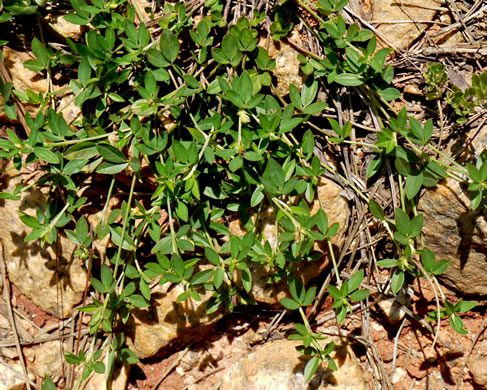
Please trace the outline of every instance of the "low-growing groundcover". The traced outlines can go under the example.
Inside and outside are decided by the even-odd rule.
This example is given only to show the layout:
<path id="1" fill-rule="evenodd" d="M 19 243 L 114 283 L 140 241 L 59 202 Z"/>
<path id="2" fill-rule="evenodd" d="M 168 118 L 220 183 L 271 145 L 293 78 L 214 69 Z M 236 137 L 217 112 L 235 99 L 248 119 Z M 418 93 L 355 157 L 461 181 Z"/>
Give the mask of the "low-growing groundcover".
<path id="1" fill-rule="evenodd" d="M 252 269 L 260 265 L 274 271 L 268 283 L 285 282 L 291 295 L 281 300 L 283 308 L 300 313 L 291 339 L 303 340 L 299 351 L 310 357 L 304 372 L 308 382 L 323 361 L 334 371 L 333 343 L 323 344 L 324 336 L 313 331 L 305 309 L 316 302 L 317 286 L 304 286 L 295 266 L 321 257 L 312 249 L 317 241 L 327 242 L 332 263 L 331 280 L 318 296 L 331 295 L 338 325 L 343 323 L 358 302 L 364 311 L 372 301 L 369 289 L 362 287 L 375 267 L 391 268 L 390 281 L 373 292 L 397 294 L 416 278 L 427 278 L 437 292 L 437 309 L 426 318 L 439 326 L 439 320 L 447 317 L 454 331 L 466 333 L 460 314 L 474 308 L 474 301 L 448 302 L 437 279 L 447 268 L 450 261 L 437 258 L 422 242 L 423 215 L 416 208 L 420 192 L 448 176 L 468 185 L 473 210 L 482 207 L 487 181 L 486 154 L 463 165 L 444 154 L 435 135 L 434 116 L 421 122 L 403 110 L 396 112 L 390 103 L 402 95 L 391 83 L 396 70 L 385 61 L 393 50 L 379 47 L 372 32 L 345 18 L 346 0 L 291 1 L 234 8 L 231 1 L 215 0 L 166 3 L 150 11 L 128 0 L 72 0 L 68 3 L 41 3 L 28 0 L 0 1 L 2 29 L 15 31 L 15 27 L 34 19 L 41 32 L 29 43 L 34 57 L 23 65 L 51 81 L 57 73 L 68 79 L 73 102 L 83 114 L 72 123 L 67 123 L 52 83 L 46 94 L 14 90 L 6 79 L 0 83 L 6 115 L 26 124 L 22 127 L 9 126 L 7 138 L 0 138 L 0 158 L 12 160 L 14 169 L 35 165 L 42 173 L 35 184 L 18 186 L 13 193 L 0 193 L 1 198 L 17 199 L 34 186 L 49 186 L 47 207 L 30 216 L 19 211 L 22 221 L 32 229 L 24 240 L 39 240 L 50 246 L 63 234 L 78 246 L 76 253 L 91 272 L 91 297 L 77 310 L 92 314 L 89 326 L 93 341 L 87 349 L 66 353 L 65 361 L 80 368 L 81 376 L 64 387 L 77 388 L 93 374 L 107 374 L 108 382 L 117 360 L 132 365 L 139 360 L 125 345 L 123 329 L 132 309 L 150 306 L 152 282 L 182 284 L 184 291 L 177 300 L 200 299 L 202 289 L 213 293 L 206 310 L 210 313 L 224 308 L 230 311 L 237 305 L 251 305 Z M 378 221 L 393 246 L 391 257 L 365 264 L 350 255 L 337 257 L 330 240 L 338 230 L 337 224 L 330 224 L 323 209 L 310 216 L 310 203 L 314 200 L 319 179 L 326 174 L 345 188 L 351 202 L 369 209 L 369 217 Z M 289 85 L 289 94 L 281 97 L 276 88 L 275 64 L 261 38 L 286 42 L 291 31 L 307 31 L 319 49 L 311 50 L 297 46 L 303 86 Z M 462 124 L 475 107 L 484 105 L 487 75 L 475 76 L 471 90 L 446 92 L 444 68 L 430 65 L 425 73 L 429 99 L 447 98 L 454 118 Z M 318 149 L 344 160 L 359 145 L 372 158 L 355 179 L 345 164 L 331 164 Z M 68 22 L 84 26 L 84 32 L 78 40 L 57 36 L 45 16 L 60 12 Z M 397 184 L 398 199 L 382 205 L 367 189 L 385 177 Z M 269 208 L 273 209 L 277 242 L 274 246 L 264 239 L 255 217 Z M 343 107 L 351 105 L 373 115 L 377 128 L 355 127 Z M 93 242 L 109 236 L 112 245 L 104 264 L 90 255 Z M 102 205 L 80 195 L 82 190 L 100 181 L 106 183 Z M 238 215 L 247 232 L 242 236 L 231 235 L 227 222 Z M 104 211 L 96 224 L 90 226 L 84 211 L 87 205 Z M 18 102 L 38 106 L 35 116 L 18 110 Z M 100 349 L 95 348 L 96 339 L 107 335 Z M 55 388 L 49 377 L 42 388 Z"/>

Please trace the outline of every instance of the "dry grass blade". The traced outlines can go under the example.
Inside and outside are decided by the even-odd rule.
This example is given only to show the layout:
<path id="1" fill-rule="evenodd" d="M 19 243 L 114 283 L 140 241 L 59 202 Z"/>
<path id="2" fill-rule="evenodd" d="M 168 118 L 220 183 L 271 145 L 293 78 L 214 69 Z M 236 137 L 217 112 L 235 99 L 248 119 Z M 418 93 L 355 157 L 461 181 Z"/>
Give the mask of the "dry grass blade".
<path id="1" fill-rule="evenodd" d="M 0 269 L 3 282 L 3 291 L 4 299 L 7 304 L 9 319 L 15 339 L 15 344 L 17 351 L 22 367 L 27 388 L 29 390 L 32 388 L 29 380 L 27 368 L 20 343 L 19 337 L 13 312 L 11 302 L 11 294 L 10 283 L 8 279 L 6 271 L 5 258 L 5 252 L 3 242 L 0 241 L 1 250 L 0 255 Z"/>

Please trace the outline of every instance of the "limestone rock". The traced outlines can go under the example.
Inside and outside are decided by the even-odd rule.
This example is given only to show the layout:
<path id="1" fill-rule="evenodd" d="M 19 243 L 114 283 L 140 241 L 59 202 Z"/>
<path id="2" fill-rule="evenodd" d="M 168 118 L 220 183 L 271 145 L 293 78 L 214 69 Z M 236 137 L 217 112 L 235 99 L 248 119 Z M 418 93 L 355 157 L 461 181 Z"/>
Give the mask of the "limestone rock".
<path id="1" fill-rule="evenodd" d="M 82 31 L 82 26 L 71 23 L 66 20 L 63 15 L 48 15 L 46 19 L 50 22 L 54 31 L 65 38 L 69 37 L 70 38 L 76 40 L 80 38 Z"/>
<path id="2" fill-rule="evenodd" d="M 390 42 L 400 49 L 408 49 L 412 44 L 430 25 L 426 23 L 415 23 L 412 21 L 431 21 L 437 12 L 438 2 L 434 0 L 426 0 L 410 2 L 403 2 L 395 0 L 355 0 L 351 4 L 354 10 L 367 20 L 372 21 L 376 24 L 378 32 L 389 40 L 383 45 L 388 47 Z M 411 23 L 389 23 L 394 21 L 411 21 Z"/>
<path id="3" fill-rule="evenodd" d="M 0 364 L 0 390 L 22 390 L 26 389 L 26 381 L 24 377 L 23 372 L 22 366 L 18 363 L 12 363 L 7 366 Z M 36 378 L 30 378 L 31 380 Z"/>
<path id="4" fill-rule="evenodd" d="M 304 82 L 305 76 L 300 70 L 300 63 L 298 59 L 299 52 L 290 45 L 282 41 L 275 41 L 270 37 L 267 39 L 261 39 L 258 45 L 267 49 L 271 59 L 275 59 L 276 65 L 272 72 L 277 80 L 277 91 L 282 96 L 286 96 L 289 92 L 289 87 L 291 83 L 296 85 L 300 90 Z M 291 34 L 290 39 L 295 42 L 301 44 L 300 38 L 296 31 Z"/>
<path id="5" fill-rule="evenodd" d="M 487 255 L 485 251 L 487 232 L 487 209 L 481 204 L 474 213 L 470 207 L 470 202 L 466 186 L 447 178 L 435 187 L 425 192 L 418 205 L 419 210 L 424 213 L 425 218 L 423 232 L 425 236 L 425 245 L 435 253 L 437 259 L 449 259 L 451 263 L 446 272 L 441 278 L 446 284 L 464 294 L 487 295 L 487 275 L 484 270 L 487 265 Z M 460 151 L 460 161 L 466 157 L 474 155 L 480 155 L 487 145 L 487 126 L 485 126 L 478 133 L 475 129 L 467 135 L 468 142 L 464 139 L 455 139 L 449 147 L 450 156 Z"/>
<path id="6" fill-rule="evenodd" d="M 447 258 L 452 262 L 445 273 L 440 278 L 447 284 L 464 294 L 472 294 L 487 295 L 487 275 L 484 270 L 487 265 L 487 256 L 484 249 L 487 230 L 486 212 L 482 212 L 482 206 L 475 213 L 470 210 L 470 203 L 466 189 L 457 182 L 451 179 L 447 179 L 432 189 L 427 191 L 420 200 L 418 207 L 420 211 L 424 213 L 424 225 L 423 229 L 425 244 L 436 256 L 437 260 Z"/>
<path id="7" fill-rule="evenodd" d="M 19 52 L 4 45 L 3 51 L 5 68 L 8 70 L 13 82 L 13 88 L 24 92 L 28 89 L 38 92 L 45 93 L 47 90 L 48 85 L 46 79 L 41 78 L 39 73 L 30 70 L 24 67 L 24 61 L 35 59 L 34 55 L 24 52 Z"/>
<path id="8" fill-rule="evenodd" d="M 402 288 L 397 295 L 393 299 L 383 300 L 378 303 L 378 305 L 382 311 L 386 314 L 388 319 L 391 323 L 395 323 L 403 319 L 406 314 L 404 310 L 400 307 L 404 306 L 409 307 L 410 301 L 410 295 L 405 292 Z"/>
<path id="9" fill-rule="evenodd" d="M 33 363 L 29 365 L 34 374 L 38 377 L 44 378 L 47 375 L 51 377 L 55 382 L 61 370 L 64 363 L 64 357 L 61 348 L 60 341 L 49 341 L 32 347 L 26 350 L 25 353 L 27 360 Z M 65 342 L 63 350 L 68 351 L 68 343 Z"/>
<path id="10" fill-rule="evenodd" d="M 336 345 L 336 350 L 332 355 L 338 366 L 338 371 L 332 372 L 323 366 L 319 367 L 315 376 L 306 387 L 304 377 L 304 368 L 308 358 L 301 354 L 294 348 L 302 343 L 298 341 L 278 340 L 267 344 L 254 352 L 234 363 L 223 376 L 220 390 L 239 390 L 243 389 L 250 390 L 278 389 L 282 390 L 309 389 L 364 390 L 368 388 L 365 382 L 362 371 L 352 350 L 345 345 Z"/>
<path id="11" fill-rule="evenodd" d="M 10 281 L 42 310 L 61 318 L 68 318 L 71 314 L 72 308 L 81 301 L 86 281 L 86 272 L 80 259 L 73 258 L 75 246 L 71 241 L 58 235 L 59 244 L 52 246 L 45 246 L 43 249 L 37 241 L 24 242 L 24 238 L 32 230 L 20 220 L 17 211 L 20 210 L 35 217 L 35 211 L 37 207 L 45 209 L 47 189 L 32 189 L 29 193 L 22 195 L 21 200 L 0 200 L 0 239 L 4 248 L 6 267 Z M 13 191 L 15 187 L 25 180 L 25 175 L 11 173 L 16 171 L 10 171 L 3 174 L 1 178 L 1 191 Z"/>
<path id="12" fill-rule="evenodd" d="M 346 199 L 340 195 L 342 188 L 329 179 L 322 177 L 318 185 L 317 193 L 313 202 L 309 205 L 311 215 L 313 215 L 319 210 L 320 206 L 319 198 L 328 217 L 329 226 L 336 222 L 339 222 L 339 228 L 336 234 L 331 240 L 333 246 L 339 248 L 344 242 L 350 214 L 350 210 Z M 253 283 L 250 295 L 258 302 L 273 305 L 278 304 L 279 300 L 288 295 L 288 289 L 284 283 L 274 284 L 268 284 L 268 279 L 276 271 L 268 267 L 256 266 L 249 264 L 249 269 L 251 270 Z M 298 265 L 296 274 L 300 275 L 304 283 L 317 276 L 329 265 L 331 260 L 327 243 L 325 242 L 315 242 L 314 250 L 324 253 L 321 258 L 311 262 L 303 262 Z M 265 240 L 269 241 L 271 246 L 275 246 L 277 242 L 275 231 L 275 214 L 272 208 L 268 208 L 262 212 L 257 222 L 259 229 L 262 233 Z M 229 230 L 234 235 L 244 235 L 246 232 L 239 220 L 235 220 L 230 223 Z"/>
<path id="13" fill-rule="evenodd" d="M 82 388 L 82 390 L 109 390 L 107 389 L 116 390 L 126 390 L 129 372 L 128 366 L 123 366 L 121 367 L 116 367 L 114 371 L 113 376 L 110 382 L 110 387 L 107 387 L 105 375 L 95 373 Z"/>
<path id="14" fill-rule="evenodd" d="M 182 285 L 178 284 L 168 288 L 157 286 L 152 292 L 151 304 L 149 308 L 132 310 L 128 325 L 128 337 L 127 341 L 129 348 L 133 350 L 139 358 L 147 358 L 157 354 L 160 350 L 176 341 L 186 343 L 201 336 L 203 332 L 223 316 L 222 311 L 217 311 L 211 314 L 206 314 L 206 304 L 211 296 L 211 292 L 199 292 L 202 299 L 199 303 L 191 298 L 181 302 L 176 302 L 177 297 L 184 292 Z"/>
<path id="15" fill-rule="evenodd" d="M 476 384 L 484 388 L 487 388 L 487 356 L 478 356 L 470 361 L 468 365 L 469 369 Z"/>

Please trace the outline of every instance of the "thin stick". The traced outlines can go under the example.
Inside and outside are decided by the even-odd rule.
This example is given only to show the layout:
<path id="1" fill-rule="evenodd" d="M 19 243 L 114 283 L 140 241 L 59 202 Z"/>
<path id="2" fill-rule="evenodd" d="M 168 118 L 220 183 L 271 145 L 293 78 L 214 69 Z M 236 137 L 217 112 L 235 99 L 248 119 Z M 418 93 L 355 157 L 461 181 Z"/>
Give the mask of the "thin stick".
<path id="1" fill-rule="evenodd" d="M 0 266 L 4 288 L 3 292 L 4 298 L 7 304 L 8 309 L 9 319 L 11 324 L 15 339 L 15 344 L 19 358 L 21 363 L 25 378 L 27 390 L 31 390 L 31 387 L 28 375 L 28 373 L 25 361 L 20 343 L 14 316 L 12 308 L 11 299 L 11 293 L 10 282 L 7 277 L 6 271 L 5 258 L 5 249 L 3 244 L 0 240 L 0 244 L 2 248 L 2 253 L 0 261 Z"/>
<path id="2" fill-rule="evenodd" d="M 164 373 L 154 386 L 150 389 L 152 390 L 156 390 L 159 386 L 164 380 L 172 371 L 174 369 L 179 365 L 182 359 L 188 351 L 192 344 L 189 344 L 179 355 L 178 357 Z"/>
<path id="3" fill-rule="evenodd" d="M 457 384 L 457 389 L 461 389 L 462 380 L 463 372 L 473 351 L 474 347 L 478 341 L 480 337 L 484 331 L 487 325 L 487 315 L 486 317 L 483 321 L 481 326 L 475 337 L 468 353 L 463 363 L 459 373 L 458 375 Z"/>

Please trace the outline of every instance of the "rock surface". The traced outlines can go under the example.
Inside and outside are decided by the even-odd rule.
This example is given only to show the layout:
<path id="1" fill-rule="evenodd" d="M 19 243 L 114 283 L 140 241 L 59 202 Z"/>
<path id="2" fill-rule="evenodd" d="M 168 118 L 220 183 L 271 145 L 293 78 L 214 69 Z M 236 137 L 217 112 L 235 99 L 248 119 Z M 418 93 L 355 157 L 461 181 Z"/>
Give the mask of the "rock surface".
<path id="1" fill-rule="evenodd" d="M 348 203 L 345 198 L 340 195 L 342 188 L 332 181 L 326 178 L 321 178 L 314 201 L 309 205 L 311 215 L 313 215 L 320 209 L 320 203 L 319 198 L 328 217 L 329 226 L 336 222 L 339 222 L 339 228 L 336 234 L 331 239 L 332 245 L 339 248 L 344 242 L 350 214 Z M 278 304 L 279 300 L 288 295 L 288 288 L 282 283 L 276 285 L 267 284 L 268 279 L 275 271 L 267 267 L 257 266 L 253 267 L 250 263 L 249 267 L 251 270 L 253 283 L 251 293 L 252 298 L 259 302 L 271 305 Z M 315 242 L 314 250 L 324 253 L 321 258 L 311 262 L 305 262 L 298 264 L 296 274 L 300 275 L 304 283 L 317 276 L 329 265 L 331 260 L 327 243 L 325 242 Z M 260 214 L 260 218 L 257 224 L 262 232 L 264 239 L 269 241 L 272 247 L 276 245 L 275 222 L 275 214 L 271 207 Z M 234 235 L 244 235 L 246 232 L 239 220 L 235 220 L 230 223 L 229 230 Z"/>
<path id="2" fill-rule="evenodd" d="M 308 359 L 294 349 L 301 343 L 297 341 L 279 340 L 267 344 L 261 348 L 238 361 L 229 368 L 222 379 L 220 390 L 258 390 L 277 389 L 282 390 L 309 389 L 364 390 L 368 388 L 364 380 L 363 374 L 356 357 L 348 346 L 336 346 L 336 350 L 332 355 L 338 366 L 338 371 L 332 372 L 322 366 L 319 367 L 315 376 L 306 387 L 304 377 L 304 368 Z"/>
<path id="3" fill-rule="evenodd" d="M 50 341 L 31 347 L 33 348 L 26 349 L 25 356 L 28 362 L 30 362 L 29 367 L 36 376 L 43 378 L 47 375 L 51 377 L 53 381 L 57 381 L 58 377 L 61 372 L 63 363 L 65 365 L 63 352 L 59 341 Z M 68 350 L 68 343 L 65 342 L 64 347 L 66 352 Z"/>
<path id="4" fill-rule="evenodd" d="M 425 23 L 419 23 L 415 21 L 431 21 L 437 10 L 439 3 L 434 0 L 426 0 L 411 2 L 392 0 L 353 0 L 351 5 L 355 12 L 359 14 L 365 19 L 372 22 L 377 29 L 378 32 L 388 40 L 383 46 L 395 45 L 395 47 L 402 49 L 408 49 L 414 42 L 431 24 Z M 399 23 L 396 21 L 407 21 Z M 396 23 L 390 23 L 395 21 Z"/>
<path id="5" fill-rule="evenodd" d="M 435 253 L 437 260 L 445 258 L 450 259 L 451 263 L 446 272 L 440 277 L 444 282 L 464 294 L 472 294 L 487 295 L 487 275 L 484 270 L 487 265 L 487 255 L 484 248 L 487 231 L 487 223 L 485 215 L 480 212 L 471 212 L 470 203 L 466 189 L 457 182 L 451 179 L 447 179 L 432 189 L 427 191 L 420 200 L 418 208 L 425 216 L 423 229 L 425 245 Z M 478 209 L 482 211 L 482 206 Z"/>
<path id="6" fill-rule="evenodd" d="M 47 189 L 37 190 L 24 194 L 20 200 L 0 200 L 0 240 L 4 248 L 5 261 L 9 279 L 20 291 L 34 302 L 42 310 L 61 318 L 68 318 L 71 314 L 72 308 L 81 301 L 86 281 L 86 272 L 82 264 L 81 260 L 73 258 L 75 246 L 71 241 L 63 237 L 58 237 L 59 242 L 57 246 L 45 246 L 43 249 L 38 241 L 24 242 L 24 238 L 32 230 L 20 220 L 17 210 L 35 216 L 36 207 L 45 208 Z M 12 191 L 25 179 L 25 175 L 12 173 L 17 171 L 2 174 L 0 191 Z"/>
<path id="7" fill-rule="evenodd" d="M 127 388 L 127 384 L 129 372 L 129 370 L 125 365 L 120 368 L 115 368 L 112 378 L 110 382 L 110 390 L 124 390 Z M 83 390 L 107 390 L 106 380 L 105 375 L 99 374 L 94 374 L 89 380 L 83 388 Z"/>
<path id="8" fill-rule="evenodd" d="M 186 343 L 195 339 L 201 338 L 203 332 L 223 316 L 222 311 L 217 311 L 211 314 L 206 315 L 206 304 L 211 296 L 211 292 L 200 292 L 202 300 L 198 302 L 190 298 L 182 302 L 176 302 L 177 297 L 184 292 L 183 287 L 179 284 L 169 288 L 158 286 L 152 291 L 151 306 L 146 309 L 137 309 L 132 311 L 128 324 L 128 345 L 136 354 L 140 358 L 147 358 L 156 354 L 163 348 L 175 341 Z"/>
<path id="9" fill-rule="evenodd" d="M 435 187 L 425 192 L 418 205 L 419 209 L 425 216 L 423 232 L 425 236 L 425 245 L 435 253 L 437 260 L 445 258 L 450 259 L 451 263 L 445 274 L 440 277 L 446 284 L 464 294 L 487 295 L 487 275 L 485 271 L 487 264 L 487 253 L 485 249 L 487 233 L 487 209 L 481 204 L 474 213 L 470 207 L 470 202 L 466 186 L 447 178 Z M 484 126 L 478 133 L 474 130 L 466 136 L 473 141 L 466 146 L 466 139 L 456 139 L 450 147 L 450 154 L 461 152 L 461 158 L 474 155 L 479 155 L 487 145 L 487 126 Z"/>
<path id="10" fill-rule="evenodd" d="M 276 88 L 278 93 L 282 96 L 288 95 L 289 91 L 289 87 L 292 82 L 300 90 L 304 82 L 305 76 L 300 70 L 300 63 L 298 59 L 299 52 L 290 45 L 282 41 L 275 41 L 270 37 L 267 39 L 261 39 L 258 45 L 268 49 L 269 57 L 277 62 L 272 72 L 278 82 Z M 301 44 L 300 38 L 296 31 L 293 31 L 290 37 L 290 39 L 299 44 Z"/>
<path id="11" fill-rule="evenodd" d="M 24 378 L 22 366 L 18 363 L 12 363 L 7 366 L 3 364 L 0 364 L 0 390 L 22 390 L 26 389 L 26 381 Z M 33 378 L 29 378 L 32 380 Z"/>
<path id="12" fill-rule="evenodd" d="M 483 387 L 483 388 L 487 388 L 487 356 L 478 356 L 470 361 L 468 365 L 469 369 L 476 384 Z"/>

